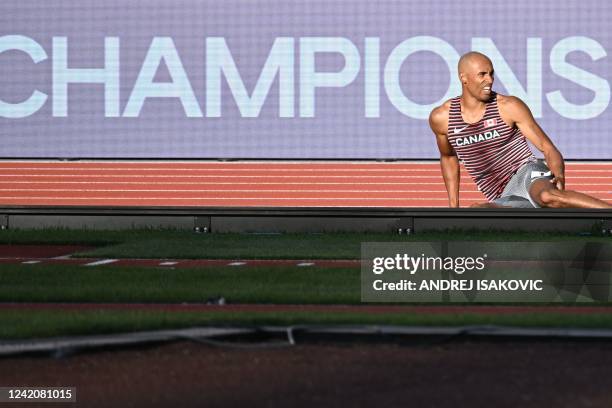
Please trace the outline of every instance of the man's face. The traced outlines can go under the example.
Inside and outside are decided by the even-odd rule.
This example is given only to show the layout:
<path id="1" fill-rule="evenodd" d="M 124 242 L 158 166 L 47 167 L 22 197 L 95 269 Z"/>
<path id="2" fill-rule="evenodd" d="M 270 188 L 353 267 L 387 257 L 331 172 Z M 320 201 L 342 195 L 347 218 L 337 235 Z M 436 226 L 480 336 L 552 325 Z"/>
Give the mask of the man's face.
<path id="1" fill-rule="evenodd" d="M 471 95 L 478 100 L 484 102 L 488 101 L 491 97 L 494 78 L 494 72 L 492 64 L 487 58 L 477 56 L 468 61 L 463 71 L 460 76 L 464 89 Z"/>

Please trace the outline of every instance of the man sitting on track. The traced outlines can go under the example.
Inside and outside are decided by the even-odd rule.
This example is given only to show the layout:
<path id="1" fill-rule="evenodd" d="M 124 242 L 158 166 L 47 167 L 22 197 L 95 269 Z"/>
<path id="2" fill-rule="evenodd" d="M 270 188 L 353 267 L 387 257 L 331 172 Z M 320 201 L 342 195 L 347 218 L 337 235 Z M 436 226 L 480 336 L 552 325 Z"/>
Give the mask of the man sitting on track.
<path id="1" fill-rule="evenodd" d="M 473 205 L 480 207 L 499 207 L 532 208 L 547 207 L 612 208 L 608 203 L 585 194 L 565 189 L 564 161 L 560 153 L 549 138 L 536 122 L 526 104 L 518 98 L 496 94 L 492 89 L 494 74 L 492 63 L 488 57 L 478 52 L 469 52 L 461 57 L 458 65 L 459 77 L 462 84 L 462 94 L 446 102 L 432 111 L 429 119 L 431 127 L 436 136 L 440 155 L 441 168 L 451 207 L 459 207 L 459 159 L 463 161 L 467 170 L 489 202 Z M 526 139 L 530 141 L 544 154 L 545 162 L 535 158 L 528 145 Z"/>

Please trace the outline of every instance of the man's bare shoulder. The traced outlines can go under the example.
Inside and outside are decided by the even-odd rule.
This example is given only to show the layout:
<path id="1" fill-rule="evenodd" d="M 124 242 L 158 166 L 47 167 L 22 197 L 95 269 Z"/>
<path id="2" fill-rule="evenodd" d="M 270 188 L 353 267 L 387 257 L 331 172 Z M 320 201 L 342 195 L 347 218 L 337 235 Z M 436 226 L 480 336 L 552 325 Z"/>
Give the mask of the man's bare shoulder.
<path id="1" fill-rule="evenodd" d="M 497 102 L 498 106 L 503 108 L 510 109 L 519 109 L 525 107 L 526 105 L 521 99 L 515 96 L 497 94 Z"/>
<path id="2" fill-rule="evenodd" d="M 451 104 L 451 100 L 450 99 L 446 101 L 441 105 L 433 109 L 431 113 L 430 114 L 430 118 L 438 119 L 442 118 L 443 119 L 448 118 L 448 116 L 450 109 Z"/>
<path id="3" fill-rule="evenodd" d="M 448 100 L 441 105 L 433 109 L 430 114 L 429 118 L 429 122 L 432 129 L 438 133 L 446 133 L 448 126 L 449 114 L 450 110 L 451 100 Z"/>
<path id="4" fill-rule="evenodd" d="M 513 119 L 530 114 L 530 111 L 527 105 L 520 98 L 513 96 L 507 95 L 503 95 L 497 94 L 497 102 L 500 112 L 503 116 L 507 116 Z"/>

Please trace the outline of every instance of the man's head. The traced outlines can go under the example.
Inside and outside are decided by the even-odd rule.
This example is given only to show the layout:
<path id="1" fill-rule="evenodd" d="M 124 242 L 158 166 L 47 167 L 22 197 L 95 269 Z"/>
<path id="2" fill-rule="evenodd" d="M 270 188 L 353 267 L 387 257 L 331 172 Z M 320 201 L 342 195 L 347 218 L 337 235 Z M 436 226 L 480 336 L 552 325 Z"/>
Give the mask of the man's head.
<path id="1" fill-rule="evenodd" d="M 492 92 L 492 87 L 494 80 L 494 73 L 492 63 L 488 57 L 481 53 L 472 51 L 465 54 L 459 59 L 458 70 L 459 78 L 462 84 L 463 94 L 468 94 L 480 101 L 486 102 L 490 99 Z"/>

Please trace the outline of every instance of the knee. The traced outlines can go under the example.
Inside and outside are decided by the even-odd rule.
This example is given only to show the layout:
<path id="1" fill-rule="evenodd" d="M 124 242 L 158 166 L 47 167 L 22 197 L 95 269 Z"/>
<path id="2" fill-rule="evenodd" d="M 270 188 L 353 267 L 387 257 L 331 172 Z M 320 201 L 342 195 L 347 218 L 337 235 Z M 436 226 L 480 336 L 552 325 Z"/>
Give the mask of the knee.
<path id="1" fill-rule="evenodd" d="M 538 197 L 539 199 L 539 203 L 544 207 L 557 208 L 563 206 L 563 194 L 560 190 L 548 189 L 540 192 Z"/>

